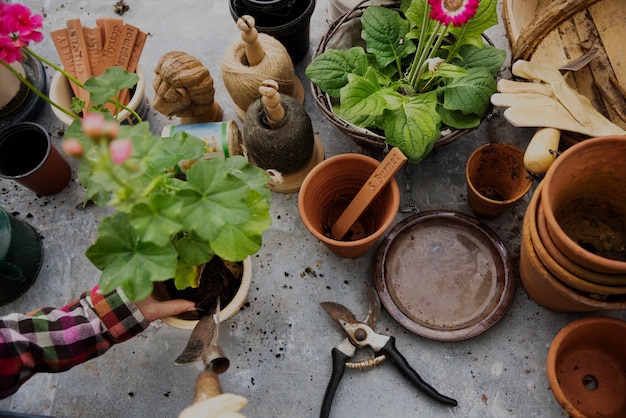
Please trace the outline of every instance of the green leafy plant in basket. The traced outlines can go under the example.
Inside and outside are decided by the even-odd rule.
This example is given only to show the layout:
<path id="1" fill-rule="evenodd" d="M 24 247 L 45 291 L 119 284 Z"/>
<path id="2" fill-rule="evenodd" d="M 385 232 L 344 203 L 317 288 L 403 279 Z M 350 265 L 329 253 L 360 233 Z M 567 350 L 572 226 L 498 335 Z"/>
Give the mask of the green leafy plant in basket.
<path id="1" fill-rule="evenodd" d="M 383 132 L 386 142 L 401 149 L 412 163 L 417 163 L 428 154 L 444 129 L 464 129 L 477 127 L 490 110 L 490 97 L 496 90 L 496 77 L 506 58 L 506 52 L 484 42 L 483 32 L 497 23 L 497 0 L 404 0 L 398 9 L 376 6 L 367 6 L 361 17 L 361 36 L 366 47 L 354 46 L 346 50 L 328 49 L 314 59 L 306 70 L 307 77 L 323 91 L 334 99 L 333 114 L 354 125 Z"/>
<path id="2" fill-rule="evenodd" d="M 153 283 L 173 278 L 177 289 L 198 286 L 198 272 L 215 254 L 223 260 L 238 262 L 257 252 L 262 243 L 262 233 L 271 226 L 270 208 L 271 194 L 267 187 L 270 177 L 265 171 L 251 164 L 242 156 L 205 159 L 206 145 L 202 140 L 182 132 L 170 137 L 153 137 L 148 122 L 141 122 L 133 126 L 122 125 L 107 113 L 87 113 L 82 119 L 74 121 L 66 131 L 63 146 L 65 152 L 80 159 L 79 180 L 86 190 L 85 201 L 115 208 L 112 214 L 100 220 L 96 242 L 86 251 L 87 258 L 102 272 L 99 284 L 102 291 L 106 292 L 121 287 L 132 300 L 141 300 L 153 291 Z M 102 84 L 94 83 L 95 89 L 103 89 Z"/>

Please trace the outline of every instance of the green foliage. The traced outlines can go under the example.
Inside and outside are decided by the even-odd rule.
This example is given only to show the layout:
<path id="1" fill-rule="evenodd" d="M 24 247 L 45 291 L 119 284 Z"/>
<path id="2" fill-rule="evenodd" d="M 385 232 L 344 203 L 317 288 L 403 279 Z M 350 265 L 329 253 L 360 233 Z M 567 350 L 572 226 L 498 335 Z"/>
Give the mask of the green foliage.
<path id="1" fill-rule="evenodd" d="M 77 176 L 85 189 L 85 201 L 90 200 L 99 205 L 114 207 L 116 211 L 101 220 L 96 241 L 86 252 L 87 258 L 102 272 L 99 284 L 104 293 L 119 287 L 133 300 L 141 300 L 149 295 L 155 282 L 174 278 L 177 288 L 197 286 L 195 273 L 198 265 L 205 263 L 215 255 L 225 260 L 240 261 L 258 251 L 262 243 L 262 235 L 271 225 L 270 209 L 271 193 L 267 187 L 270 177 L 264 170 L 252 165 L 242 156 L 205 159 L 206 146 L 202 140 L 182 132 L 170 137 L 156 137 L 152 135 L 149 124 L 144 121 L 133 126 L 121 125 L 117 137 L 132 141 L 132 155 L 122 163 L 113 163 L 108 144 L 114 138 L 88 136 L 83 129 L 81 120 L 76 120 L 66 131 L 65 137 L 78 140 L 84 150 Z M 92 93 L 101 94 L 100 101 L 114 94 L 113 90 L 130 87 L 125 74 L 115 71 L 106 74 L 99 80 L 89 81 L 84 85 Z M 183 161 L 194 161 L 193 165 L 184 174 L 179 164 Z M 110 114 L 106 114 L 106 121 L 114 121 Z"/>
<path id="2" fill-rule="evenodd" d="M 445 127 L 460 129 L 476 127 L 489 111 L 489 98 L 496 90 L 495 78 L 506 57 L 505 52 L 483 42 L 482 33 L 497 23 L 496 0 L 481 0 L 476 14 L 464 26 L 439 29 L 437 23 L 428 18 L 428 0 L 403 1 L 401 11 L 371 5 L 365 9 L 361 18 L 361 36 L 365 43 L 365 48 L 353 47 L 347 50 L 329 49 L 314 59 L 306 70 L 307 77 L 334 100 L 333 113 L 354 125 L 383 132 L 387 143 L 400 148 L 412 163 L 420 162 L 429 152 Z M 424 62 L 418 59 L 420 43 L 433 39 L 437 35 L 455 40 L 449 44 L 443 43 L 431 56 L 439 60 L 432 71 L 424 68 Z"/>

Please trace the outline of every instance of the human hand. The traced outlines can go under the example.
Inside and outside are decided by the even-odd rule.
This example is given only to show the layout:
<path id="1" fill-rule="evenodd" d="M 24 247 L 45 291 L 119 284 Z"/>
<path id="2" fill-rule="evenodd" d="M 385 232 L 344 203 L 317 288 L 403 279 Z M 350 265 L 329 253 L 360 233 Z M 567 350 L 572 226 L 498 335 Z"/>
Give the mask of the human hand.
<path id="1" fill-rule="evenodd" d="M 171 316 L 190 311 L 195 311 L 195 304 L 194 302 L 182 299 L 177 299 L 165 301 L 158 301 L 150 295 L 145 299 L 136 303 L 136 305 L 147 321 L 151 322 L 157 319 L 160 319 L 164 317 Z"/>

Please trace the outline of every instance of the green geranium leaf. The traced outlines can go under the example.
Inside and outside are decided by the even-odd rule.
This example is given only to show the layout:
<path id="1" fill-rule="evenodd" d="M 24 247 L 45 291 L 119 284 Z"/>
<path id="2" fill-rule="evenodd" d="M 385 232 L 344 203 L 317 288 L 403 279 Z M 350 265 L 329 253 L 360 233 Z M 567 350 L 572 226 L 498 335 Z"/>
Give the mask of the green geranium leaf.
<path id="1" fill-rule="evenodd" d="M 306 76 L 324 92 L 335 98 L 339 97 L 340 89 L 348 83 L 348 74 L 364 75 L 368 68 L 368 60 L 367 55 L 362 47 L 354 47 L 345 51 L 333 49 L 329 49 L 314 59 L 307 67 L 305 71 Z"/>
<path id="2" fill-rule="evenodd" d="M 174 279 L 175 285 L 177 289 L 184 289 L 190 287 L 198 287 L 198 266 L 194 265 L 190 265 L 181 259 L 179 259 L 176 268 L 176 273 Z"/>
<path id="3" fill-rule="evenodd" d="M 496 81 L 489 71 L 483 68 L 469 68 L 467 76 L 452 79 L 444 90 L 444 100 L 443 107 L 448 110 L 457 110 L 467 114 L 475 114 L 481 117 L 485 116 L 488 112 L 490 108 L 490 97 L 496 90 Z"/>
<path id="4" fill-rule="evenodd" d="M 129 89 L 135 86 L 139 80 L 138 74 L 127 71 L 121 67 L 115 66 L 107 69 L 102 75 L 88 79 L 84 84 L 85 88 L 90 94 L 90 100 L 92 104 L 99 105 L 103 105 L 112 97 L 116 96 L 120 90 Z"/>
<path id="5" fill-rule="evenodd" d="M 167 194 L 154 194 L 150 200 L 146 203 L 139 203 L 134 206 L 130 214 L 130 221 L 133 227 L 142 240 L 146 242 L 150 242 L 156 245 L 167 245 L 173 235 L 183 227 L 181 216 L 182 212 L 182 203 L 175 196 Z"/>
<path id="6" fill-rule="evenodd" d="M 441 120 L 439 115 L 436 111 L 437 98 L 434 92 L 406 97 L 403 106 L 397 109 L 387 111 L 385 115 L 385 122 L 384 127 L 386 140 L 390 145 L 399 147 L 407 157 L 410 162 L 416 163 L 422 160 L 430 151 L 434 143 L 441 135 L 440 130 Z"/>
<path id="7" fill-rule="evenodd" d="M 269 174 L 264 170 L 249 163 L 245 157 L 238 155 L 230 157 L 226 161 L 226 165 L 232 174 L 245 181 L 250 188 L 259 192 L 268 203 L 271 202 L 271 192 L 266 185 L 271 181 Z"/>
<path id="8" fill-rule="evenodd" d="M 98 237 L 95 243 L 87 250 L 86 255 L 93 264 L 102 271 L 99 283 L 103 292 L 109 292 L 118 287 L 122 288 L 128 297 L 134 300 L 141 300 L 148 296 L 152 290 L 152 282 L 166 280 L 174 276 L 176 267 L 177 253 L 172 245 L 161 246 L 141 241 L 131 226 L 128 214 L 121 212 L 117 212 L 113 215 L 102 219 L 98 229 Z"/>
<path id="9" fill-rule="evenodd" d="M 405 39 L 405 35 L 409 32 L 409 22 L 401 17 L 401 15 L 395 11 L 387 8 L 376 6 L 371 6 L 366 8 L 361 17 L 362 27 L 362 37 L 366 43 L 366 51 L 375 55 L 378 66 L 382 69 L 395 62 L 395 66 L 400 72 L 402 60 L 406 57 L 415 52 L 415 44 Z"/>
<path id="10" fill-rule="evenodd" d="M 209 243 L 201 239 L 195 234 L 191 233 L 176 242 L 176 248 L 180 255 L 181 260 L 191 266 L 198 266 L 209 261 L 213 255 L 213 251 Z"/>

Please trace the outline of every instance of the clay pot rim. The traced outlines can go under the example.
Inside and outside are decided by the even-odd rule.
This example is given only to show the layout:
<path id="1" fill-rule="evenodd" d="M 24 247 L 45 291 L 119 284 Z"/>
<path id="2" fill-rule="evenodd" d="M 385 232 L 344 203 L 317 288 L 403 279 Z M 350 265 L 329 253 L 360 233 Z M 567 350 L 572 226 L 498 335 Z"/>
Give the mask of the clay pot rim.
<path id="1" fill-rule="evenodd" d="M 534 181 L 530 176 L 526 176 L 527 182 L 525 188 L 520 191 L 519 195 L 507 200 L 498 200 L 492 199 L 483 195 L 475 188 L 473 183 L 470 181 L 468 171 L 468 164 L 466 163 L 465 173 L 466 183 L 477 196 L 479 196 L 486 201 L 494 204 L 504 206 L 512 204 L 518 201 L 527 194 L 533 185 Z M 482 145 L 471 153 L 468 161 L 477 154 L 477 152 L 487 148 L 491 148 L 495 147 L 502 148 L 510 148 L 521 152 L 521 157 L 523 157 L 523 151 L 513 144 L 505 143 L 488 143 Z"/>
<path id="2" fill-rule="evenodd" d="M 341 248 L 347 248 L 361 245 L 367 242 L 376 240 L 386 232 L 394 221 L 396 217 L 389 217 L 381 226 L 381 227 L 372 234 L 362 239 L 351 241 L 346 241 L 336 240 L 318 232 L 316 229 L 307 227 L 307 229 L 317 239 L 326 244 Z M 300 193 L 306 192 L 311 178 L 331 164 L 350 158 L 359 160 L 365 163 L 371 163 L 376 166 L 381 163 L 374 158 L 363 154 L 355 153 L 345 153 L 332 156 L 322 161 L 313 168 L 306 176 L 300 188 Z M 389 182 L 387 186 L 391 188 L 393 200 L 390 203 L 395 207 L 399 207 L 400 199 L 400 193 L 398 184 L 394 176 Z M 304 212 L 302 200 L 298 198 L 298 208 L 300 214 Z"/>
<path id="3" fill-rule="evenodd" d="M 562 229 L 558 223 L 554 214 L 549 205 L 546 202 L 543 206 L 547 224 L 554 228 L 553 240 L 563 252 L 564 247 L 569 250 L 579 258 L 588 260 L 587 268 L 592 265 L 601 267 L 603 273 L 614 274 L 626 274 L 626 262 L 607 258 L 594 254 L 586 250 L 573 241 Z M 592 138 L 577 143 L 570 147 L 557 157 L 548 170 L 542 182 L 547 185 L 544 189 L 544 201 L 552 201 L 552 194 L 556 192 L 549 187 L 552 179 L 559 168 L 569 162 L 569 157 L 575 155 L 584 153 L 587 149 L 595 147 L 598 143 L 602 144 L 606 143 L 613 144 L 626 144 L 626 136 L 612 135 Z M 558 231 L 558 236 L 554 239 L 556 234 Z"/>
<path id="4" fill-rule="evenodd" d="M 551 238 L 545 224 L 545 216 L 542 205 L 538 205 L 536 220 L 539 241 L 543 244 L 547 253 L 551 259 L 568 272 L 575 276 L 577 280 L 581 280 L 592 284 L 610 288 L 618 287 L 622 289 L 622 293 L 626 294 L 626 275 L 611 275 L 589 270 L 577 264 L 564 255 L 552 241 L 547 241 Z"/>
<path id="5" fill-rule="evenodd" d="M 626 299 L 623 301 L 616 301 L 608 302 L 595 300 L 565 285 L 561 282 L 546 268 L 538 257 L 532 240 L 531 231 L 529 224 L 533 213 L 532 207 L 537 204 L 538 198 L 536 195 L 541 189 L 542 183 L 540 183 L 531 199 L 524 217 L 521 246 L 529 252 L 529 262 L 535 270 L 533 273 L 541 275 L 543 279 L 547 280 L 556 290 L 562 293 L 580 305 L 584 306 L 588 309 L 577 308 L 567 312 L 579 312 L 595 310 L 613 310 L 626 309 Z"/>
<path id="6" fill-rule="evenodd" d="M 626 296 L 626 286 L 608 286 L 593 283 L 579 277 L 575 274 L 571 272 L 554 259 L 546 247 L 541 237 L 538 224 L 540 221 L 539 213 L 541 206 L 541 193 L 537 193 L 537 202 L 535 208 L 534 215 L 529 218 L 530 231 L 534 249 L 545 268 L 552 273 L 555 278 L 564 284 L 584 293 L 605 295 L 622 295 Z"/>
<path id="7" fill-rule="evenodd" d="M 546 362 L 546 370 L 550 387 L 554 396 L 562 407 L 568 412 L 569 416 L 576 418 L 586 418 L 566 396 L 559 384 L 559 380 L 556 373 L 557 355 L 565 339 L 575 330 L 585 327 L 592 327 L 596 326 L 600 323 L 618 327 L 626 331 L 626 322 L 613 317 L 599 316 L 591 316 L 589 317 L 581 318 L 573 321 L 563 327 L 556 335 L 553 339 L 549 347 Z"/>
<path id="8" fill-rule="evenodd" d="M 142 66 L 138 63 L 135 73 L 140 77 L 134 89 L 134 93 L 126 106 L 136 111 L 140 106 L 141 101 L 145 99 L 146 79 Z M 58 103 L 60 102 L 52 96 L 58 95 L 58 91 L 64 87 L 62 83 L 67 82 L 69 88 L 69 82 L 65 76 L 60 72 L 56 72 L 53 77 L 50 85 L 49 92 L 51 99 Z M 66 125 L 71 125 L 74 119 L 53 106 L 49 106 L 57 118 Z M 123 109 L 118 112 L 117 118 L 121 123 L 133 116 L 127 110 Z M 69 105 L 65 107 L 69 108 Z M 73 92 L 71 92 L 73 97 Z"/>

